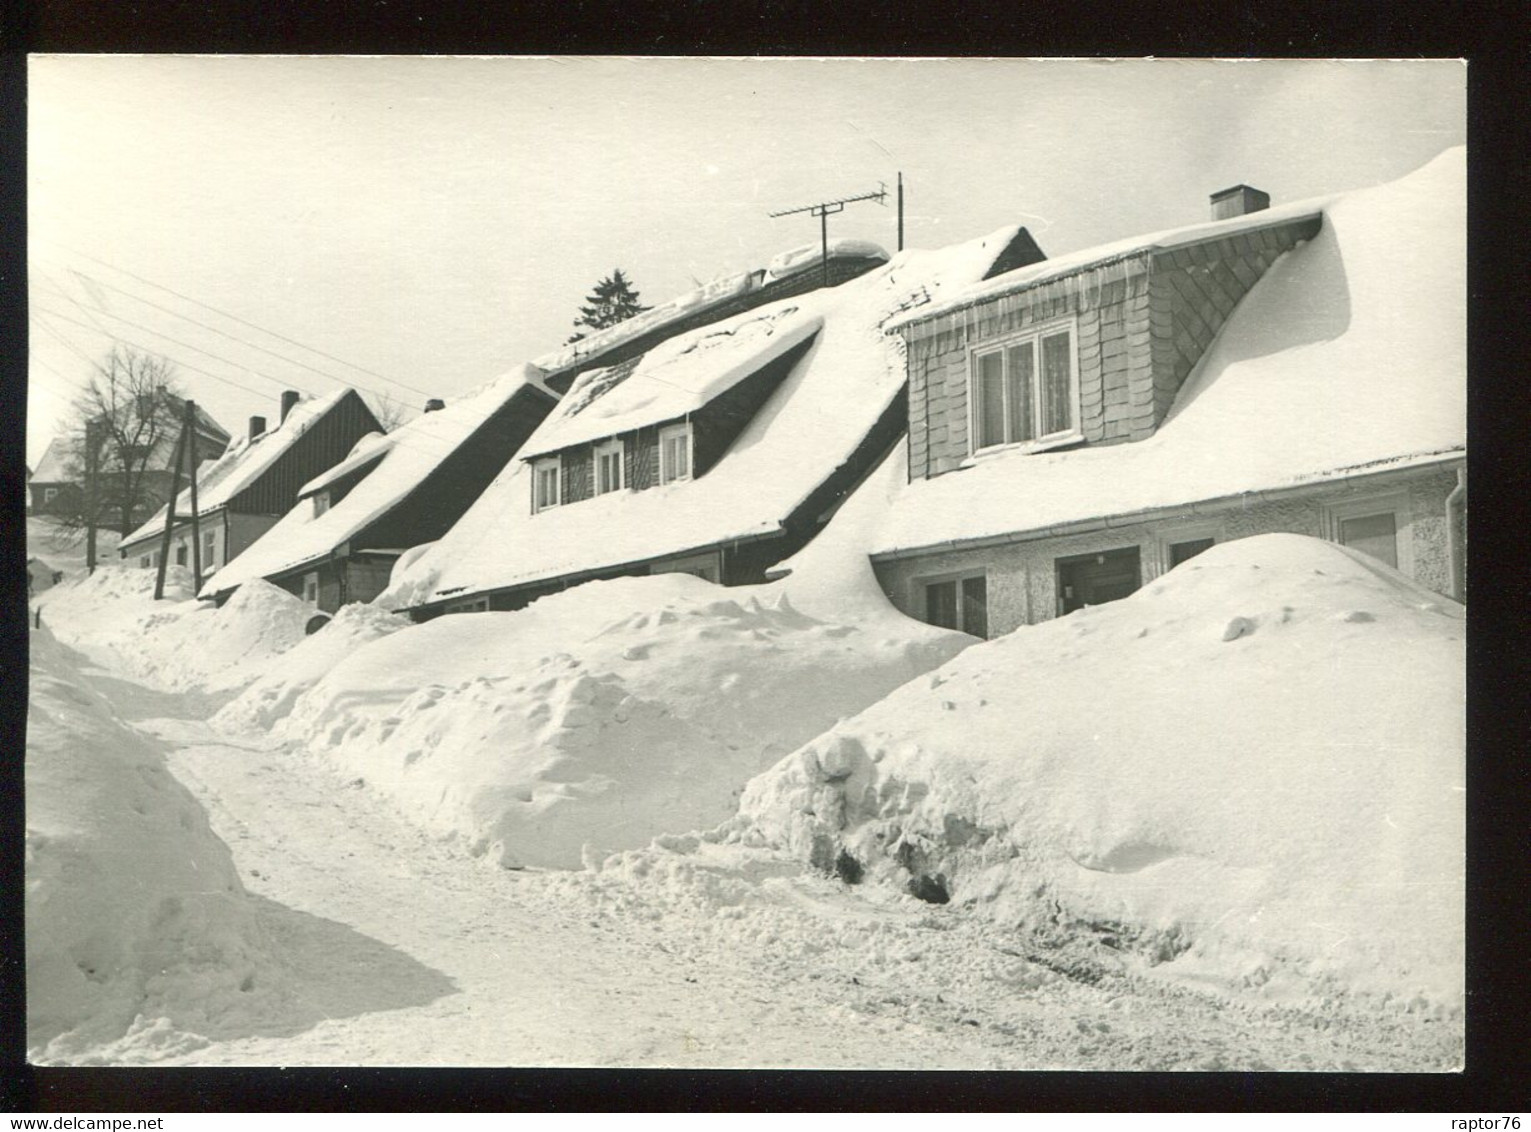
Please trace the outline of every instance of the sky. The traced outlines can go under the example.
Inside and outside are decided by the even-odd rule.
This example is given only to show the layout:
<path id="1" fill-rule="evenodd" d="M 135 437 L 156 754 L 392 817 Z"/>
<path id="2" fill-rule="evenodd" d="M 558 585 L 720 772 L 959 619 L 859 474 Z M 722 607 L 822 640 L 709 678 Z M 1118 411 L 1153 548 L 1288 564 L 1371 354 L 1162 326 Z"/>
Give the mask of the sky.
<path id="1" fill-rule="evenodd" d="M 282 388 L 322 394 L 346 383 L 415 413 L 427 396 L 449 399 L 565 342 L 580 305 L 598 280 L 620 266 L 651 305 L 820 238 L 816 218 L 768 213 L 889 187 L 888 203 L 855 202 L 830 219 L 830 234 L 897 246 L 896 176 L 905 180 L 905 246 L 937 248 L 1022 222 L 1049 256 L 1207 219 L 1209 193 L 1242 182 L 1269 192 L 1273 205 L 1394 180 L 1465 140 L 1466 68 L 1460 61 L 1143 61 L 154 56 L 32 56 L 28 84 L 29 373 L 27 463 L 34 467 L 97 360 L 116 344 L 169 357 L 185 390 L 237 437 L 253 414 L 275 419 Z"/>

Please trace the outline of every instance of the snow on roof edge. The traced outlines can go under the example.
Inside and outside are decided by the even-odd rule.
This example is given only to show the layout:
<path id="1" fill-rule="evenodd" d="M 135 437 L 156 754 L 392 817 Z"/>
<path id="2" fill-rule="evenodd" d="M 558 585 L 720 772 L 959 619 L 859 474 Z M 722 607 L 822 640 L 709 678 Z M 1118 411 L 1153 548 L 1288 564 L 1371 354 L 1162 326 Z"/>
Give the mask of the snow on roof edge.
<path id="1" fill-rule="evenodd" d="M 1144 253 L 1169 251 L 1189 245 L 1298 222 L 1323 215 L 1328 206 L 1345 194 L 1331 194 L 1218 221 L 1207 221 L 1106 243 L 1015 269 L 980 283 L 944 302 L 922 306 L 889 321 L 884 330 L 889 333 L 902 331 L 927 319 L 950 314 L 1071 275 L 1091 271 Z"/>

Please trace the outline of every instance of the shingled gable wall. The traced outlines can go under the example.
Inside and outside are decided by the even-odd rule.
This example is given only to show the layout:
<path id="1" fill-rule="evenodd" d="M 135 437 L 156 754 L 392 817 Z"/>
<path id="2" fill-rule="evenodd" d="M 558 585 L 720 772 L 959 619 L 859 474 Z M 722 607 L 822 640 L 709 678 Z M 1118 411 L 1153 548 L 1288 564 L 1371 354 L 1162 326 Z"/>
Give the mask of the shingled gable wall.
<path id="1" fill-rule="evenodd" d="M 908 443 L 910 478 L 928 478 L 955 470 L 970 457 L 969 353 L 975 346 L 1070 316 L 1076 320 L 1081 428 L 1085 444 L 1103 445 L 1145 439 L 1163 422 L 1182 383 L 1241 298 L 1281 253 L 1316 234 L 1322 220 L 1314 216 L 1092 267 L 1066 278 L 1040 281 L 1029 300 L 1026 291 L 997 296 L 975 304 L 971 309 L 909 324 L 902 331 L 907 344 L 910 410 Z"/>

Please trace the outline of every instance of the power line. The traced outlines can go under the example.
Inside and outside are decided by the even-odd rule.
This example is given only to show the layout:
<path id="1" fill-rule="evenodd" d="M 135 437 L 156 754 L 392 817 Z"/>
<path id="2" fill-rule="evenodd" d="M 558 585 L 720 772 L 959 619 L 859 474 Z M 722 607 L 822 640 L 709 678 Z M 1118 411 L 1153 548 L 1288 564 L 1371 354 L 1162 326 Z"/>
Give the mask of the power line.
<path id="1" fill-rule="evenodd" d="M 424 396 L 432 396 L 428 392 L 323 351 L 286 336 L 270 330 L 232 313 L 96 257 L 72 248 L 56 240 L 44 237 L 46 241 L 71 253 L 120 273 L 146 285 L 166 292 L 272 337 L 348 367 Z"/>
<path id="2" fill-rule="evenodd" d="M 253 375 L 283 388 L 290 388 L 295 385 L 305 392 L 316 395 L 315 391 L 290 380 L 276 378 L 201 347 L 188 343 L 148 326 L 109 312 L 104 312 L 109 317 L 139 330 L 233 366 Z M 69 318 L 68 316 L 45 307 L 37 307 L 39 311 L 89 329 L 89 325 Z M 121 337 L 97 326 L 102 333 L 114 338 Z M 140 344 L 139 348 L 155 352 L 160 352 Z"/>
<path id="3" fill-rule="evenodd" d="M 81 279 L 124 295 L 134 301 L 150 306 L 235 342 L 310 371 L 333 381 L 343 384 L 352 384 L 348 380 L 240 337 L 198 320 L 103 280 L 98 280 L 84 273 L 75 272 Z M 87 312 L 91 310 L 72 296 L 65 294 L 68 299 Z M 99 309 L 109 317 L 119 317 L 103 305 Z"/>
<path id="4" fill-rule="evenodd" d="M 270 394 L 253 388 L 185 361 L 173 355 L 119 335 L 107 334 L 115 340 L 152 354 L 164 354 L 180 366 L 232 386 L 252 395 L 264 399 Z M 86 329 L 92 329 L 88 324 L 48 309 L 34 307 L 34 313 L 43 314 Z M 96 364 L 44 322 L 39 321 L 39 325 L 50 331 L 91 365 Z M 304 390 L 314 395 L 311 390 Z"/>

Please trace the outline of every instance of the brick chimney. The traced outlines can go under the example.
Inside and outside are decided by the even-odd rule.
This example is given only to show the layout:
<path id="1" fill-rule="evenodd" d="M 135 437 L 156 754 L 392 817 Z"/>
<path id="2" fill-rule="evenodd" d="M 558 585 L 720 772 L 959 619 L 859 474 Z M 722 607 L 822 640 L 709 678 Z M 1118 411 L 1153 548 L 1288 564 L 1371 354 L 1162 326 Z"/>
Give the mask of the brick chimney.
<path id="1" fill-rule="evenodd" d="M 427 400 L 424 406 L 423 412 L 428 413 L 444 409 L 445 405 L 443 399 L 432 398 Z"/>
<path id="2" fill-rule="evenodd" d="M 1270 205 L 1270 196 L 1266 193 L 1244 184 L 1240 184 L 1211 194 L 1210 198 L 1211 208 L 1211 219 L 1216 221 L 1244 215 L 1268 209 Z"/>
<path id="3" fill-rule="evenodd" d="M 248 431 L 248 438 L 252 442 L 266 431 L 266 419 L 261 416 L 252 416 L 249 418 Z"/>
<path id="4" fill-rule="evenodd" d="M 299 401 L 300 395 L 297 391 L 287 390 L 282 393 L 280 405 L 280 418 L 279 423 L 285 422 L 291 410 Z"/>

